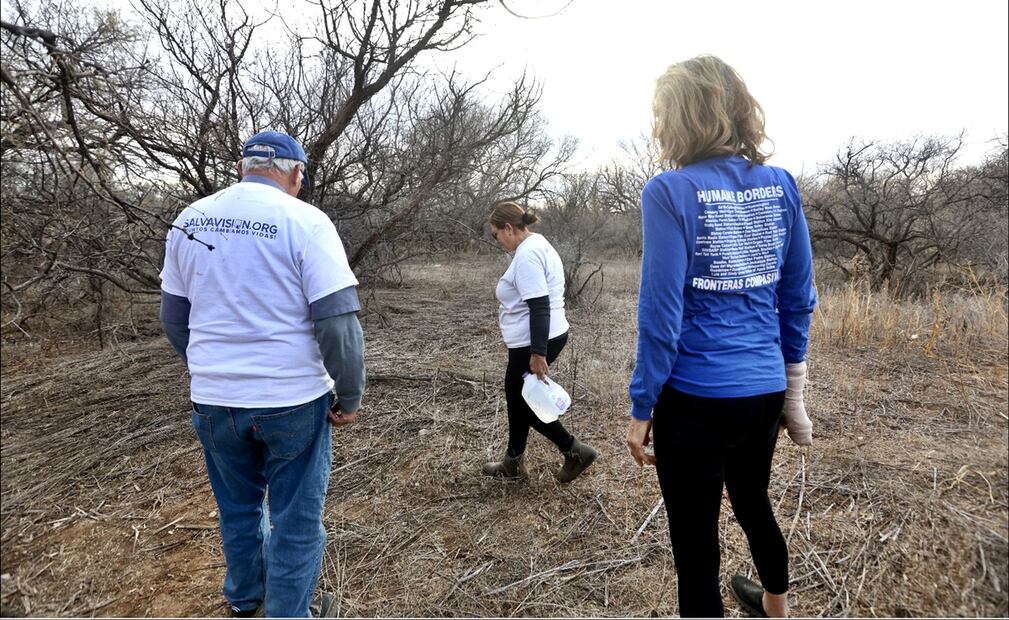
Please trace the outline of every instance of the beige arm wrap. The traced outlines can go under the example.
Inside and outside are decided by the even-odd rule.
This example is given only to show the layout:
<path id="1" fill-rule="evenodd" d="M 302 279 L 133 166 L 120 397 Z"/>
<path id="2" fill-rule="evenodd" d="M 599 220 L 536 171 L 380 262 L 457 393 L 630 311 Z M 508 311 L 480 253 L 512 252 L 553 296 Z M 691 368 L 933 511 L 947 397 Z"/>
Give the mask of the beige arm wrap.
<path id="1" fill-rule="evenodd" d="M 803 393 L 806 382 L 806 374 L 807 366 L 805 361 L 793 364 L 786 364 L 787 386 L 783 410 L 783 421 L 790 439 L 799 446 L 808 446 L 812 444 L 812 423 L 805 410 Z"/>

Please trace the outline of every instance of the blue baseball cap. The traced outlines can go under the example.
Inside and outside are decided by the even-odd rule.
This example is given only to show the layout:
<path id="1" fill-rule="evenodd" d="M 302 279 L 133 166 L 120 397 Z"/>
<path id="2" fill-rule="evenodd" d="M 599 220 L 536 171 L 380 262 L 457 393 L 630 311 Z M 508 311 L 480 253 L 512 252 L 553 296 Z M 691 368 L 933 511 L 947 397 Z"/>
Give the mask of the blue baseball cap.
<path id="1" fill-rule="evenodd" d="M 271 130 L 266 130 L 256 134 L 246 141 L 242 149 L 242 157 L 260 157 L 286 159 L 292 159 L 302 162 L 307 167 L 308 161 L 306 153 L 299 142 L 285 133 Z M 303 174 L 302 186 L 306 188 L 312 186 L 306 169 Z"/>

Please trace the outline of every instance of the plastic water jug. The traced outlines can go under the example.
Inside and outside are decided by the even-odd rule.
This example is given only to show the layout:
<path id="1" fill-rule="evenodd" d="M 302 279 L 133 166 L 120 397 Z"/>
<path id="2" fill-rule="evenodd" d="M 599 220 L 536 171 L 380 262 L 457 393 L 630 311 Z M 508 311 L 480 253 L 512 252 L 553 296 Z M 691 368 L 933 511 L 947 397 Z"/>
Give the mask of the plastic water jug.
<path id="1" fill-rule="evenodd" d="M 563 388 L 548 377 L 541 381 L 534 373 L 525 373 L 524 378 L 524 384 L 522 390 L 522 396 L 536 416 L 545 423 L 550 423 L 555 421 L 566 412 L 571 403 L 570 395 Z"/>

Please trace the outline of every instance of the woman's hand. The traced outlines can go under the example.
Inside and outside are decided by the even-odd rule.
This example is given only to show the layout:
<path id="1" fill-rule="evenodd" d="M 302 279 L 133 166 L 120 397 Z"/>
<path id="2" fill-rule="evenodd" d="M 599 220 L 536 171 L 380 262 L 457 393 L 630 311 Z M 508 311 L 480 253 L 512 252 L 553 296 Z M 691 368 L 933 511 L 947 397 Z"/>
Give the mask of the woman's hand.
<path id="1" fill-rule="evenodd" d="M 782 426 L 787 429 L 789 438 L 798 446 L 810 446 L 812 442 L 812 423 L 805 410 L 803 392 L 806 382 L 807 366 L 805 361 L 798 363 L 786 364 L 787 386 L 783 409 Z"/>
<path id="2" fill-rule="evenodd" d="M 651 420 L 639 420 L 635 418 L 631 418 L 629 424 L 627 436 L 627 443 L 631 456 L 639 466 L 650 465 L 655 465 L 656 460 L 654 455 L 645 454 L 644 448 L 650 443 Z"/>
<path id="3" fill-rule="evenodd" d="M 533 353 L 530 358 L 529 366 L 531 372 L 535 374 L 541 381 L 548 375 L 549 369 L 545 356 Z"/>

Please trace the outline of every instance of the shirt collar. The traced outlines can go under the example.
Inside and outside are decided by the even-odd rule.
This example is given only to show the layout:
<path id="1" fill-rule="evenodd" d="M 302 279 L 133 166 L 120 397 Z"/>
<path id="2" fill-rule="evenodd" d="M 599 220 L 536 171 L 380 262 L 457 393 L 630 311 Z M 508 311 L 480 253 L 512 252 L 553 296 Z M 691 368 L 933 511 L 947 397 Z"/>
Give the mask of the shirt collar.
<path id="1" fill-rule="evenodd" d="M 247 182 L 263 184 L 272 186 L 282 191 L 285 189 L 277 182 L 267 177 L 251 174 L 249 174 L 242 177 L 241 182 Z"/>

